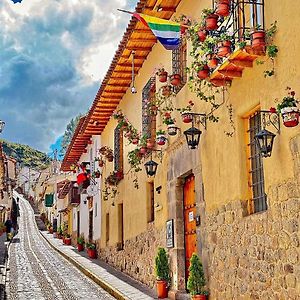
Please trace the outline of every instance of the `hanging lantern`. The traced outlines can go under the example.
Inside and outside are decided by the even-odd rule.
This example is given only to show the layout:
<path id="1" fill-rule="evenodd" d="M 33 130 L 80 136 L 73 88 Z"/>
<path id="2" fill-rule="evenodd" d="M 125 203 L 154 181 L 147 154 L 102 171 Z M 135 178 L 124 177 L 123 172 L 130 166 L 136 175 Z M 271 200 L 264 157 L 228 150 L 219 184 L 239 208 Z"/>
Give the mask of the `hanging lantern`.
<path id="1" fill-rule="evenodd" d="M 150 176 L 155 176 L 157 169 L 158 164 L 154 161 L 152 159 L 144 164 L 146 171 L 147 176 L 152 177 Z"/>
<path id="2" fill-rule="evenodd" d="M 263 129 L 255 135 L 255 140 L 258 148 L 260 152 L 263 157 L 270 157 L 272 152 L 273 145 L 274 139 L 276 135 L 273 133 L 265 129 Z"/>
<path id="3" fill-rule="evenodd" d="M 5 122 L 1 120 L 0 121 L 0 134 L 3 130 L 5 125 Z"/>
<path id="4" fill-rule="evenodd" d="M 196 149 L 198 146 L 200 140 L 200 136 L 202 132 L 198 129 L 194 127 L 192 127 L 185 131 L 184 132 L 185 137 L 186 135 L 186 140 L 189 148 L 192 149 Z"/>

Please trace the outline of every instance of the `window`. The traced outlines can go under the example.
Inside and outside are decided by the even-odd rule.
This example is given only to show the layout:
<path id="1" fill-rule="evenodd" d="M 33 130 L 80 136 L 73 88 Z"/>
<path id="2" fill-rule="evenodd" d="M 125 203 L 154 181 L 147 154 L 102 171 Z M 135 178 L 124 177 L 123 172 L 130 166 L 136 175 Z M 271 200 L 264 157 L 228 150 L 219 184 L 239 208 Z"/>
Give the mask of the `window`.
<path id="1" fill-rule="evenodd" d="M 106 244 L 108 244 L 109 240 L 109 213 L 107 213 L 106 216 Z"/>
<path id="2" fill-rule="evenodd" d="M 187 75 L 186 71 L 187 63 L 187 50 L 186 39 L 184 38 L 185 39 L 181 39 L 180 47 L 178 49 L 172 50 L 172 73 L 175 74 L 179 74 L 181 77 L 181 85 L 179 86 L 174 87 L 176 93 L 177 92 L 178 93 L 183 86 L 187 81 Z"/>
<path id="3" fill-rule="evenodd" d="M 154 140 L 156 136 L 156 116 L 150 115 L 147 114 L 147 102 L 150 101 L 154 100 L 155 96 L 156 89 L 155 84 L 155 77 L 151 77 L 143 89 L 142 94 L 142 133 L 143 135 L 147 134 L 148 138 L 150 138 Z"/>
<path id="4" fill-rule="evenodd" d="M 147 217 L 148 223 L 153 222 L 154 220 L 154 184 L 153 182 L 149 182 L 148 184 L 147 182 Z"/>
<path id="5" fill-rule="evenodd" d="M 249 212 L 254 213 L 267 210 L 267 198 L 265 193 L 264 180 L 263 161 L 254 139 L 255 135 L 261 130 L 261 116 L 258 110 L 255 113 L 250 115 L 246 120 L 247 130 L 247 151 L 248 183 L 250 195 Z"/>
<path id="6" fill-rule="evenodd" d="M 117 128 L 115 128 L 114 133 L 114 170 L 117 171 L 123 171 L 123 132 L 121 129 Z"/>

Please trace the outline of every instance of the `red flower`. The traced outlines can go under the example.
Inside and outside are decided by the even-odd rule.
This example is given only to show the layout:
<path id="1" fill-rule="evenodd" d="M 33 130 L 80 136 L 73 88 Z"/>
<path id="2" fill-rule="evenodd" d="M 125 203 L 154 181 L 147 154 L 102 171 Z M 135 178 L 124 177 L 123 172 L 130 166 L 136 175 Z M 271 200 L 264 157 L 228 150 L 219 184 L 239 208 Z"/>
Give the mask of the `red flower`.
<path id="1" fill-rule="evenodd" d="M 292 91 L 290 92 L 291 96 L 295 96 L 295 91 Z"/>
<path id="2" fill-rule="evenodd" d="M 168 112 L 164 112 L 166 113 L 164 114 L 166 118 L 170 118 L 171 116 L 172 115 Z"/>
<path id="3" fill-rule="evenodd" d="M 272 107 L 269 108 L 271 109 L 269 109 L 271 113 L 276 113 L 276 108 Z"/>

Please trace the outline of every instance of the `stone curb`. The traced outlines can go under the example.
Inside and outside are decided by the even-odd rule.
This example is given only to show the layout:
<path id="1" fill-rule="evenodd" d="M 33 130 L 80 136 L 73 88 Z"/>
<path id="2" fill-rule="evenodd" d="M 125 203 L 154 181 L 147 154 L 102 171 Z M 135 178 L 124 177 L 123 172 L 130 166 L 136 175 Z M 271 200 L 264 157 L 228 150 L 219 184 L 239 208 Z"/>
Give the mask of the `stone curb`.
<path id="1" fill-rule="evenodd" d="M 125 296 L 125 295 L 105 281 L 99 277 L 88 270 L 81 264 L 67 255 L 62 251 L 60 250 L 55 246 L 39 231 L 41 236 L 46 240 L 51 247 L 59 253 L 66 259 L 76 267 L 83 273 L 91 279 L 100 286 L 111 295 L 117 299 L 120 300 L 129 300 L 131 299 Z"/>

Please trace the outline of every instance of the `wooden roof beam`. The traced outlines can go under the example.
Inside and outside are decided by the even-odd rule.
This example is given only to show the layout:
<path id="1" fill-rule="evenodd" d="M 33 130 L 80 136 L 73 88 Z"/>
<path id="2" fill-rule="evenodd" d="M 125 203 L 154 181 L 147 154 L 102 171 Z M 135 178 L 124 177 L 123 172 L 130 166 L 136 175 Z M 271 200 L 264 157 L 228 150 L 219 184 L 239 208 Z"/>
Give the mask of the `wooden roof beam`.
<path id="1" fill-rule="evenodd" d="M 126 49 L 132 51 L 141 51 L 150 52 L 152 49 L 152 47 L 148 47 L 136 46 L 127 46 Z"/>

